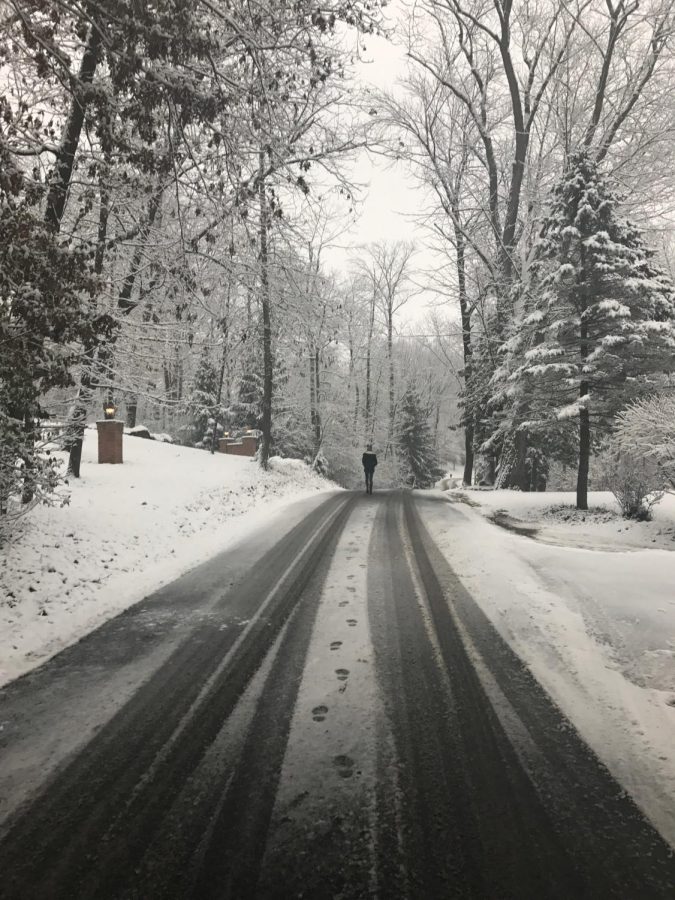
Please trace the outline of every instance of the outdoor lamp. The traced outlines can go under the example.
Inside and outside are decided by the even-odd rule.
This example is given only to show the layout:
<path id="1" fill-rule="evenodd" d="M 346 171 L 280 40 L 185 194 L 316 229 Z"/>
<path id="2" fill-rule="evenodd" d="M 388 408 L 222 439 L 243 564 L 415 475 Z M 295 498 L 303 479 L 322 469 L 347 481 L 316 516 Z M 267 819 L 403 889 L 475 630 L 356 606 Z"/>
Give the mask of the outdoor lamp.
<path id="1" fill-rule="evenodd" d="M 104 404 L 104 416 L 106 420 L 111 420 L 115 418 L 116 410 L 117 409 L 115 405 L 112 401 L 109 401 Z"/>

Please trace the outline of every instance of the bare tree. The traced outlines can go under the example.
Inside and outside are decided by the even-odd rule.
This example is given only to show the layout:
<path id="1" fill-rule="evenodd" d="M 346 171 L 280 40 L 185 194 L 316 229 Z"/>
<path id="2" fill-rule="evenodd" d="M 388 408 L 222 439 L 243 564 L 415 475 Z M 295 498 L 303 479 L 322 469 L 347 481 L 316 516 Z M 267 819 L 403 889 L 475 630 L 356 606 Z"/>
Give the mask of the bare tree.
<path id="1" fill-rule="evenodd" d="M 368 349 L 370 350 L 376 306 L 382 317 L 386 335 L 388 366 L 388 419 L 387 440 L 385 454 L 391 451 L 396 409 L 395 371 L 393 345 L 395 317 L 416 292 L 411 279 L 411 264 L 416 250 L 412 243 L 399 241 L 392 244 L 374 243 L 364 248 L 364 255 L 358 260 L 358 268 L 366 279 L 372 292 L 373 303 L 371 309 Z M 370 372 L 367 373 L 366 427 L 370 411 Z"/>

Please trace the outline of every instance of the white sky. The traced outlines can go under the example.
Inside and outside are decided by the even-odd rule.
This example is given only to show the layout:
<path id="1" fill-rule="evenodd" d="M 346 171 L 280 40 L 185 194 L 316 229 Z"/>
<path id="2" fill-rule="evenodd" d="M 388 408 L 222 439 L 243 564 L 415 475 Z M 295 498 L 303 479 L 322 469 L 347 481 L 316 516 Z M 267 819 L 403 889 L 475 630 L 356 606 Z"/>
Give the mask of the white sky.
<path id="1" fill-rule="evenodd" d="M 413 241 L 418 249 L 417 262 L 420 268 L 432 268 L 433 256 L 426 248 L 429 241 L 429 234 L 415 221 L 415 217 L 426 204 L 427 195 L 423 188 L 415 182 L 404 162 L 393 163 L 382 156 L 364 151 L 358 157 L 351 174 L 355 183 L 362 186 L 355 207 L 356 215 L 354 220 L 337 239 L 334 246 L 325 249 L 324 256 L 329 266 L 338 271 L 344 271 L 360 246 L 373 242 L 406 240 Z M 381 37 L 371 36 L 366 39 L 367 50 L 362 61 L 357 64 L 357 77 L 364 85 L 382 89 L 392 88 L 404 74 L 406 65 L 405 48 Z M 438 300 L 428 294 L 412 299 L 401 315 L 401 323 L 420 322 L 426 314 L 428 304 Z"/>

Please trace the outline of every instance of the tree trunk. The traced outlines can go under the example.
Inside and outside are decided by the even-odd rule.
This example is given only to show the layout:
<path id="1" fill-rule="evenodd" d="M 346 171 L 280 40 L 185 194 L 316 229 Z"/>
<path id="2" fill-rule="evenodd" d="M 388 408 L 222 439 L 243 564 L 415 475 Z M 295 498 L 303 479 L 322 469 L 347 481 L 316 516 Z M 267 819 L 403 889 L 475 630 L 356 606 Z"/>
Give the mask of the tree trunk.
<path id="1" fill-rule="evenodd" d="M 516 433 L 515 440 L 515 459 L 513 467 L 507 477 L 509 486 L 518 488 L 524 492 L 529 492 L 530 488 L 530 480 L 527 467 L 528 436 L 527 431 L 521 429 Z"/>
<path id="2" fill-rule="evenodd" d="M 210 451 L 212 455 L 217 448 L 219 419 L 222 407 L 223 387 L 227 378 L 227 406 L 230 406 L 230 384 L 229 371 L 230 367 L 229 356 L 229 332 L 231 299 L 232 279 L 228 278 L 226 298 L 226 315 L 220 322 L 223 341 L 216 405 L 214 412 L 214 423 Z"/>
<path id="3" fill-rule="evenodd" d="M 389 414 L 387 444 L 386 452 L 391 450 L 394 431 L 395 405 L 395 382 L 393 352 L 393 310 L 390 303 L 387 320 L 387 344 L 389 368 Z"/>
<path id="4" fill-rule="evenodd" d="M 35 428 L 33 420 L 29 413 L 25 413 L 23 427 L 26 436 L 26 445 L 31 448 L 23 457 L 23 467 L 22 504 L 28 504 L 34 499 L 36 486 L 35 481 L 35 462 L 33 449 L 35 444 Z"/>
<path id="5" fill-rule="evenodd" d="M 71 416 L 70 430 L 71 434 L 68 444 L 69 450 L 68 473 L 75 478 L 80 478 L 82 449 L 87 413 L 93 394 L 94 368 L 97 342 L 93 340 L 83 347 L 83 360 L 77 397 Z M 98 277 L 102 274 L 103 269 L 110 205 L 109 191 L 104 182 L 105 176 L 103 174 L 100 185 L 100 202 L 96 249 L 94 260 L 94 272 Z M 110 156 L 106 152 L 106 161 Z"/>
<path id="6" fill-rule="evenodd" d="M 265 166 L 264 152 L 261 150 L 259 154 L 260 178 L 258 188 L 259 201 L 260 273 L 261 304 L 263 331 L 262 335 L 263 349 L 263 387 L 261 424 L 262 436 L 260 452 L 260 465 L 267 470 L 271 449 L 273 374 L 273 364 L 271 322 L 271 304 L 268 265 L 269 265 L 269 250 L 268 246 L 269 224 L 265 179 L 262 174 Z"/>
<path id="7" fill-rule="evenodd" d="M 319 351 L 317 350 L 314 357 L 314 368 L 315 398 L 314 429 L 314 451 L 313 455 L 315 460 L 319 453 L 322 441 L 321 417 L 320 404 L 320 360 Z"/>
<path id="8" fill-rule="evenodd" d="M 58 154 L 54 172 L 51 178 L 45 213 L 45 220 L 55 231 L 59 231 L 64 212 L 68 189 L 71 181 L 75 158 L 84 120 L 86 104 L 82 95 L 81 87 L 91 83 L 97 66 L 101 37 L 99 29 L 92 25 L 90 29 L 80 66 L 77 86 L 72 100 Z"/>
<path id="9" fill-rule="evenodd" d="M 80 478 L 80 473 L 83 441 L 88 407 L 92 397 L 92 383 L 94 359 L 96 349 L 95 344 L 89 343 L 84 347 L 82 369 L 80 375 L 80 383 L 74 407 L 70 415 L 69 435 L 67 446 L 69 453 L 67 472 L 75 478 Z"/>
<path id="10" fill-rule="evenodd" d="M 579 461 L 576 498 L 576 505 L 579 510 L 588 510 L 588 478 L 590 455 L 591 438 L 589 413 L 587 409 L 581 409 L 579 417 Z M 586 392 L 586 385 L 582 384 L 582 397 Z"/>
<path id="11" fill-rule="evenodd" d="M 146 241 L 156 218 L 161 202 L 162 188 L 159 188 L 151 198 L 148 207 L 148 218 L 139 235 L 137 244 L 133 255 L 131 264 L 118 298 L 117 305 L 121 312 L 128 315 L 136 307 L 137 303 L 131 299 L 136 279 L 140 270 Z"/>
<path id="12" fill-rule="evenodd" d="M 464 371 L 464 394 L 465 400 L 464 411 L 465 463 L 463 477 L 463 484 L 469 487 L 472 483 L 474 460 L 474 421 L 473 412 L 468 409 L 467 397 L 470 391 L 472 375 L 472 357 L 471 312 L 467 290 L 464 234 L 460 226 L 460 205 L 456 201 L 453 205 L 453 212 L 459 299 L 462 329 L 462 340 Z"/>
<path id="13" fill-rule="evenodd" d="M 135 428 L 137 421 L 137 411 L 138 399 L 136 395 L 133 395 L 126 404 L 126 408 L 127 412 L 126 417 L 126 423 L 128 428 Z"/>
<path id="14" fill-rule="evenodd" d="M 366 356 L 366 390 L 365 397 L 364 422 L 365 440 L 368 441 L 370 437 L 371 400 L 371 351 L 370 342 L 369 340 Z"/>
<path id="15" fill-rule="evenodd" d="M 81 87 L 91 83 L 96 69 L 101 41 L 100 31 L 92 25 L 90 29 L 80 66 L 76 91 L 72 99 L 54 170 L 51 177 L 45 212 L 45 222 L 58 232 L 63 218 L 68 190 L 71 182 L 75 159 L 83 125 L 86 105 L 81 95 Z M 83 348 L 83 364 L 78 396 L 71 418 L 71 434 L 67 446 L 69 450 L 68 473 L 79 479 L 81 462 L 82 448 L 88 403 L 91 399 L 92 367 L 96 347 L 93 342 Z M 103 229 L 107 228 L 108 200 L 102 193 L 101 202 Z M 94 269 L 100 275 L 99 256 L 102 252 L 100 235 L 102 223 L 99 219 L 99 234 Z M 26 496 L 31 492 L 24 489 Z"/>
<path id="16" fill-rule="evenodd" d="M 464 428 L 465 448 L 465 463 L 463 477 L 463 484 L 469 487 L 472 483 L 472 479 L 474 463 L 474 450 L 473 446 L 474 432 L 473 421 L 467 421 Z"/>
<path id="17" fill-rule="evenodd" d="M 358 384 L 355 383 L 354 388 L 354 406 L 353 429 L 353 442 L 356 447 L 358 440 L 358 422 L 360 398 L 360 393 Z"/>
<path id="18" fill-rule="evenodd" d="M 351 395 L 351 389 L 353 384 L 354 392 L 353 423 L 352 432 L 352 442 L 355 447 L 357 445 L 358 437 L 359 396 L 359 388 L 355 377 L 354 350 L 353 336 L 351 324 L 351 317 L 350 315 L 348 332 L 349 350 L 349 362 L 348 391 Z"/>
<path id="19" fill-rule="evenodd" d="M 223 350 L 224 368 L 223 375 L 225 390 L 225 399 L 228 410 L 228 417 L 231 404 L 231 363 L 229 349 L 229 327 L 231 319 L 231 305 L 232 283 L 232 277 L 228 275 L 228 285 L 226 297 L 226 320 L 224 330 L 224 345 Z M 222 381 L 220 392 L 222 396 Z M 221 399 L 219 395 L 219 403 Z"/>
<path id="20" fill-rule="evenodd" d="M 217 448 L 218 437 L 217 434 L 219 422 L 218 420 L 221 407 L 223 388 L 228 356 L 227 333 L 224 336 L 223 350 L 219 375 L 219 379 L 216 408 L 214 412 L 214 423 L 210 451 L 213 456 Z"/>
<path id="21" fill-rule="evenodd" d="M 365 408 L 365 439 L 367 443 L 372 437 L 371 417 L 372 419 L 371 372 L 371 349 L 374 326 L 375 304 L 376 296 L 374 292 L 373 294 L 370 311 L 369 329 L 368 336 L 366 358 L 366 385 Z"/>
<path id="22" fill-rule="evenodd" d="M 588 408 L 584 406 L 580 411 L 579 418 L 579 459 L 577 485 L 577 509 L 587 510 L 588 476 L 591 444 L 590 421 Z M 588 336 L 588 326 L 584 317 L 587 307 L 586 298 L 582 296 L 581 300 L 580 351 L 582 365 L 589 353 Z M 581 381 L 579 394 L 580 398 L 586 397 L 590 388 L 587 382 Z M 584 262 L 582 250 L 582 263 Z"/>
<path id="23" fill-rule="evenodd" d="M 310 416 L 310 423 L 313 431 L 315 425 L 316 407 L 316 394 L 315 377 L 314 354 L 313 347 L 310 347 L 310 351 L 308 357 L 309 368 Z"/>

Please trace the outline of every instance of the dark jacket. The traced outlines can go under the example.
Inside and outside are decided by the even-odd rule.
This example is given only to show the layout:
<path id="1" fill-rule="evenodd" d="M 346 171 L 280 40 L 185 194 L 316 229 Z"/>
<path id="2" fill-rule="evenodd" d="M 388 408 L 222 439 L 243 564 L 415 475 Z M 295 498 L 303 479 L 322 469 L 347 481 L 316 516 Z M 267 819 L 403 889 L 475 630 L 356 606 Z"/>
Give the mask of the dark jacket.
<path id="1" fill-rule="evenodd" d="M 364 451 L 362 458 L 362 463 L 363 467 L 366 472 L 373 472 L 377 464 L 377 458 L 376 454 L 372 451 Z"/>

